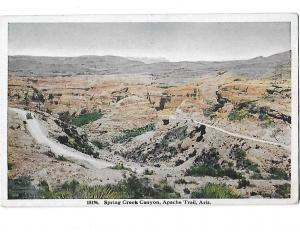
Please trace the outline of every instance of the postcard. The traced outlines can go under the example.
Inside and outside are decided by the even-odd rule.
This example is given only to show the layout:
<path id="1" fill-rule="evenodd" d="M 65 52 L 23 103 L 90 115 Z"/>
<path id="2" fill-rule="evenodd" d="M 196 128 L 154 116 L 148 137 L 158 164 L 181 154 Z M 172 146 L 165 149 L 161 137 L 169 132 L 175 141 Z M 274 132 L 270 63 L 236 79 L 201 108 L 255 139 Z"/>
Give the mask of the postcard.
<path id="1" fill-rule="evenodd" d="M 123 15 L 57 16 L 9 16 L 1 18 L 1 49 L 0 60 L 1 90 L 1 203 L 5 206 L 196 206 L 227 204 L 290 204 L 298 202 L 299 183 L 298 178 L 298 124 L 299 110 L 298 106 L 299 90 L 298 67 L 298 16 L 294 14 L 207 14 L 187 15 Z"/>

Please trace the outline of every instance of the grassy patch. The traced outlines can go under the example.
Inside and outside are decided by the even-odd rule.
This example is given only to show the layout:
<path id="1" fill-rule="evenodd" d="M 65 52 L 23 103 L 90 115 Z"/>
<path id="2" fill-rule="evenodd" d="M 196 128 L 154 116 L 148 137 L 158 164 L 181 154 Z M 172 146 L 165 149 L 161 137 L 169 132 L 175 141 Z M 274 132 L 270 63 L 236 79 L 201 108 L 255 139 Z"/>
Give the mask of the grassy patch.
<path id="1" fill-rule="evenodd" d="M 148 124 L 143 127 L 136 128 L 128 130 L 123 130 L 121 135 L 119 136 L 114 137 L 112 141 L 115 143 L 121 143 L 129 141 L 133 138 L 145 133 L 151 131 L 155 129 L 155 125 L 153 123 L 149 123 L 151 124 Z"/>
<path id="2" fill-rule="evenodd" d="M 100 112 L 94 111 L 95 112 L 88 113 L 81 115 L 75 116 L 71 116 L 70 121 L 72 124 L 79 127 L 89 123 L 93 121 L 95 121 L 101 118 L 104 115 Z"/>
<path id="3" fill-rule="evenodd" d="M 220 167 L 215 167 L 204 165 L 195 165 L 186 171 L 185 175 L 190 176 L 207 176 L 218 177 L 222 177 L 226 176 L 232 179 L 238 179 L 242 178 L 242 175 L 231 168 L 227 168 L 223 169 Z"/>
<path id="4" fill-rule="evenodd" d="M 132 169 L 124 166 L 123 163 L 121 163 L 116 165 L 112 167 L 111 168 L 111 169 L 118 170 L 125 170 L 133 172 Z"/>
<path id="5" fill-rule="evenodd" d="M 275 188 L 276 188 L 275 192 L 277 197 L 280 198 L 290 198 L 291 187 L 289 183 L 286 183 L 282 185 L 276 185 Z"/>
<path id="6" fill-rule="evenodd" d="M 279 168 L 275 167 L 271 167 L 269 173 L 270 171 L 271 177 L 270 175 L 270 179 L 276 179 L 281 180 L 281 179 L 285 180 L 289 180 L 289 175 L 283 170 Z"/>
<path id="7" fill-rule="evenodd" d="M 275 122 L 274 121 L 271 117 L 266 114 L 261 114 L 263 115 L 259 115 L 259 119 L 261 120 L 261 126 L 265 128 L 273 127 L 275 126 Z"/>
<path id="8" fill-rule="evenodd" d="M 238 183 L 238 188 L 244 188 L 250 185 L 250 182 L 245 178 L 243 178 L 239 180 Z"/>
<path id="9" fill-rule="evenodd" d="M 240 121 L 246 118 L 248 118 L 253 117 L 249 111 L 249 110 L 243 108 L 241 109 L 232 109 L 228 116 L 228 119 L 231 121 Z"/>
<path id="10" fill-rule="evenodd" d="M 98 149 L 102 149 L 106 148 L 109 144 L 107 143 L 103 143 L 96 140 L 94 140 L 93 139 L 92 144 L 98 148 Z"/>
<path id="11" fill-rule="evenodd" d="M 83 114 L 75 116 L 76 115 L 70 115 L 68 111 L 67 111 L 59 114 L 59 119 L 64 122 L 72 124 L 79 127 L 89 123 L 93 121 L 95 121 L 101 118 L 103 115 L 101 112 L 95 111 L 88 113 Z"/>
<path id="12" fill-rule="evenodd" d="M 235 198 L 233 199 L 239 198 L 239 195 L 233 188 L 225 186 L 225 185 L 216 184 L 212 183 L 209 183 L 204 186 L 204 187 L 192 192 L 191 194 L 191 198 L 197 198 L 218 199 Z"/>
<path id="13" fill-rule="evenodd" d="M 28 176 L 22 176 L 15 179 L 8 179 L 8 198 L 11 199 L 122 199 L 126 198 L 135 199 L 143 199 L 147 198 L 151 199 L 172 198 L 179 198 L 180 194 L 175 191 L 166 181 L 162 181 L 158 184 L 152 186 L 147 178 L 138 178 L 133 175 L 113 185 L 102 185 L 90 186 L 82 184 L 75 180 L 63 184 L 52 190 L 51 191 L 46 181 L 43 181 L 37 186 L 32 185 L 32 179 Z"/>
<path id="14" fill-rule="evenodd" d="M 246 158 L 247 156 L 246 152 L 241 148 L 239 146 L 235 145 L 230 152 L 229 156 L 232 158 L 237 160 L 237 167 L 241 167 L 254 172 L 256 173 L 260 173 L 259 166 L 259 165 L 250 160 Z"/>

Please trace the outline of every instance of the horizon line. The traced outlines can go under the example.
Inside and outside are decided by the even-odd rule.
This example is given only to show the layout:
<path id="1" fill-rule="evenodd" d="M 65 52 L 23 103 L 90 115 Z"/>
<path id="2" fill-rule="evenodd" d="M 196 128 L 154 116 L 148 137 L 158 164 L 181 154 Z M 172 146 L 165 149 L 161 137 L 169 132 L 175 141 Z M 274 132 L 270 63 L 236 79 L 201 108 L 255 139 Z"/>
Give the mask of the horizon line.
<path id="1" fill-rule="evenodd" d="M 269 55 L 260 56 L 256 56 L 248 58 L 237 59 L 211 60 L 179 60 L 175 61 L 167 58 L 163 56 L 126 56 L 109 54 L 101 55 L 91 54 L 87 54 L 72 56 L 62 56 L 58 55 L 54 56 L 50 55 L 39 55 L 19 54 L 13 54 L 15 55 L 8 54 L 8 57 L 15 57 L 19 56 L 32 57 L 41 57 L 60 58 L 70 58 L 89 57 L 87 56 L 94 57 L 109 57 L 107 56 L 114 57 L 121 57 L 130 60 L 136 60 L 132 58 L 134 58 L 139 59 L 137 58 L 162 59 L 166 59 L 166 61 L 152 62 L 155 63 L 163 63 L 168 62 L 172 63 L 181 62 L 225 62 L 236 61 L 249 60 L 257 58 L 266 58 L 271 56 L 288 52 L 291 52 L 291 49 L 283 51 L 269 54 Z M 140 62 L 147 64 L 145 62 L 141 61 Z"/>

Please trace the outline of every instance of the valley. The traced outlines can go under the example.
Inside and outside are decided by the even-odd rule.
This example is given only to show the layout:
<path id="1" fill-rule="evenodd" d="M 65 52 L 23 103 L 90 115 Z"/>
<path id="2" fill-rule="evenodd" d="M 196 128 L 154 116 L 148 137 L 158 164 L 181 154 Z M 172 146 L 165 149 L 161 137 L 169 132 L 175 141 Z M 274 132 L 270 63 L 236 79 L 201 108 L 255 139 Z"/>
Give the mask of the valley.
<path id="1" fill-rule="evenodd" d="M 24 198 L 28 196 L 38 198 L 290 198 L 291 160 L 291 82 L 290 51 L 283 53 L 241 61 L 211 62 L 169 62 L 147 63 L 114 56 L 99 57 L 95 56 L 60 58 L 15 56 L 9 58 L 8 108 L 8 150 L 9 182 L 12 187 L 11 198 Z M 25 196 L 17 192 L 20 182 L 32 191 Z"/>

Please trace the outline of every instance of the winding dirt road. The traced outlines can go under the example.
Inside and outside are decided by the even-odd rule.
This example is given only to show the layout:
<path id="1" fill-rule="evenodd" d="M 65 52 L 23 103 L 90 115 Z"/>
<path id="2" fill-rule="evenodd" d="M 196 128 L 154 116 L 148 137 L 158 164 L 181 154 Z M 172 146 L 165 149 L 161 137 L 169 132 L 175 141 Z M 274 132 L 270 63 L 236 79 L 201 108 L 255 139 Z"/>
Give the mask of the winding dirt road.
<path id="1" fill-rule="evenodd" d="M 78 163 L 83 164 L 88 167 L 92 166 L 97 169 L 102 169 L 114 166 L 114 164 L 109 162 L 98 159 L 93 158 L 90 156 L 64 145 L 57 142 L 48 137 L 48 131 L 42 127 L 38 119 L 35 118 L 33 113 L 21 109 L 15 108 L 9 108 L 10 111 L 16 113 L 20 116 L 22 120 L 27 122 L 27 128 L 32 137 L 39 143 L 50 147 L 51 151 L 57 156 L 62 156 L 69 159 L 76 161 Z M 26 116 L 27 113 L 31 114 L 33 118 L 28 120 Z"/>

